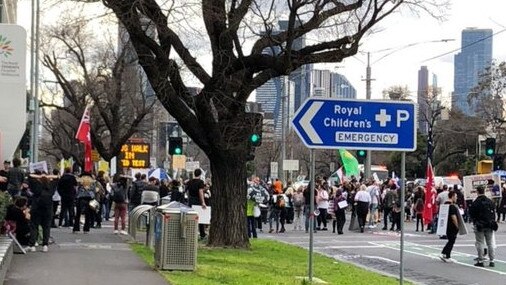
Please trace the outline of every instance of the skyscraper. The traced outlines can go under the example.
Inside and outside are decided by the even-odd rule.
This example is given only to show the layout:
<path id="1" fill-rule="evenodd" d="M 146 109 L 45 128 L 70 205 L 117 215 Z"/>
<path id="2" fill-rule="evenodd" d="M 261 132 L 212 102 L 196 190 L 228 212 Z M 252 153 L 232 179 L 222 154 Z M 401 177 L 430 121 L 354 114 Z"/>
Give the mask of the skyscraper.
<path id="1" fill-rule="evenodd" d="M 331 84 L 330 89 L 331 87 L 330 95 L 331 97 L 351 99 L 356 99 L 356 90 L 354 87 L 348 80 L 344 75 L 337 73 L 331 73 Z"/>
<path id="2" fill-rule="evenodd" d="M 421 66 L 418 72 L 418 77 L 417 98 L 418 108 L 417 112 L 418 120 L 418 130 L 422 133 L 427 134 L 427 121 L 425 117 L 428 115 L 428 111 L 429 87 L 429 74 L 427 66 Z"/>
<path id="3" fill-rule="evenodd" d="M 466 114 L 471 116 L 475 115 L 475 103 L 468 104 L 468 96 L 471 89 L 477 85 L 480 73 L 490 66 L 492 59 L 492 41 L 493 31 L 490 29 L 467 28 L 462 31 L 461 48 L 461 52 L 455 55 L 454 62 L 454 91 L 452 95 L 452 108 L 457 108 Z"/>

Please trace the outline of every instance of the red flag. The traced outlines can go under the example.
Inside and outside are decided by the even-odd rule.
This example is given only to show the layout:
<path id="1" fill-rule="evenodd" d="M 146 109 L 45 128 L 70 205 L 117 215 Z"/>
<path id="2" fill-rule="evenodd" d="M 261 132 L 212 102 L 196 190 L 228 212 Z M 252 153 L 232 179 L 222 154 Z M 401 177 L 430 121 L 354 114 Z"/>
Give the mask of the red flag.
<path id="1" fill-rule="evenodd" d="M 76 134 L 76 138 L 85 145 L 85 159 L 84 171 L 88 172 L 92 172 L 92 162 L 91 155 L 92 157 L 91 144 L 91 136 L 90 132 L 91 128 L 90 123 L 90 105 L 88 105 L 85 110 L 83 116 Z"/>
<path id="2" fill-rule="evenodd" d="M 435 206 L 435 193 L 436 195 L 433 169 L 429 158 L 427 164 L 426 177 L 425 194 L 425 198 L 423 214 L 423 219 L 425 224 L 429 224 L 432 220 Z"/>

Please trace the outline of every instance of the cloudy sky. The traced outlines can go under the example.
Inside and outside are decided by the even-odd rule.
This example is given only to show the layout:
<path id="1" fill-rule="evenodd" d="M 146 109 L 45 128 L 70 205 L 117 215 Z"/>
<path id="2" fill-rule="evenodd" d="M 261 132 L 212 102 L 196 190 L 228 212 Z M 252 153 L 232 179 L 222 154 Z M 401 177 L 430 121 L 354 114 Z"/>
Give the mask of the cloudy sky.
<path id="1" fill-rule="evenodd" d="M 361 80 L 365 77 L 366 59 L 366 52 L 371 52 L 372 78 L 376 80 L 372 82 L 372 98 L 381 98 L 381 91 L 393 85 L 407 85 L 412 93 L 416 96 L 417 86 L 417 72 L 422 65 L 426 65 L 431 73 L 436 74 L 444 95 L 448 96 L 453 90 L 453 57 L 460 47 L 461 31 L 467 27 L 490 28 L 497 34 L 493 39 L 493 58 L 500 60 L 506 60 L 506 32 L 500 32 L 506 28 L 506 21 L 503 15 L 506 10 L 506 0 L 482 0 L 478 1 L 460 0 L 448 0 L 452 3 L 451 10 L 447 11 L 447 21 L 439 21 L 423 13 L 418 17 L 408 13 L 398 13 L 387 18 L 380 26 L 381 31 L 371 35 L 363 40 L 361 49 L 359 54 L 338 64 L 317 66 L 317 68 L 327 68 L 344 74 L 352 83 L 358 91 L 358 98 L 365 98 L 365 83 Z M 18 17 L 21 25 L 30 28 L 30 0 L 20 0 L 18 10 Z M 451 42 L 433 42 L 441 39 L 456 39 Z M 450 53 L 432 60 L 426 60 L 446 53 Z M 48 17 L 41 19 L 46 23 Z M 388 55 L 392 50 L 398 50 Z M 310 38 L 308 44 L 312 44 Z M 386 49 L 390 51 L 380 52 Z"/>
<path id="2" fill-rule="evenodd" d="M 453 57 L 458 51 L 427 61 L 427 59 L 453 51 L 460 48 L 461 31 L 467 27 L 488 28 L 492 29 L 494 33 L 499 33 L 493 37 L 493 58 L 500 60 L 506 60 L 506 31 L 501 33 L 506 27 L 506 21 L 504 17 L 504 11 L 506 11 L 506 0 L 482 0 L 478 1 L 452 0 L 452 6 L 448 13 L 447 20 L 442 23 L 424 14 L 420 18 L 409 15 L 394 15 L 382 24 L 384 30 L 369 37 L 363 43 L 362 52 L 371 51 L 372 76 L 375 80 L 372 84 L 372 98 L 381 98 L 381 91 L 393 85 L 407 85 L 412 93 L 416 96 L 417 86 L 417 73 L 421 65 L 426 65 L 430 72 L 437 75 L 439 86 L 443 88 L 443 94 L 448 96 L 453 90 Z M 366 62 L 367 58 L 365 54 L 358 54 L 357 56 L 347 59 L 342 63 L 338 65 L 337 71 L 347 76 L 357 90 L 359 98 L 365 98 L 365 84 L 361 79 L 365 77 Z M 376 62 L 380 58 L 389 52 L 376 52 L 384 49 L 407 46 L 414 43 L 420 44 L 405 48 L 391 54 Z M 429 43 L 432 41 L 441 39 L 456 39 L 452 42 L 442 43 Z"/>

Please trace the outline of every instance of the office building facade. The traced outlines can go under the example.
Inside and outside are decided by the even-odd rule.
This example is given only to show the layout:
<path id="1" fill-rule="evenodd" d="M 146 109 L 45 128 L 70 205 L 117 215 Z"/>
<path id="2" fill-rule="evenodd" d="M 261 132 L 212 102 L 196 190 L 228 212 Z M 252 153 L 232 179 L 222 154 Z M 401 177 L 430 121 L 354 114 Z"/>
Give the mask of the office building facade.
<path id="1" fill-rule="evenodd" d="M 470 116 L 474 116 L 476 104 L 473 102 L 468 102 L 468 96 L 472 89 L 478 82 L 480 74 L 491 64 L 492 58 L 493 30 L 489 29 L 466 28 L 462 31 L 461 48 L 461 52 L 455 55 L 454 60 L 454 91 L 452 95 L 452 108 L 456 108 Z"/>

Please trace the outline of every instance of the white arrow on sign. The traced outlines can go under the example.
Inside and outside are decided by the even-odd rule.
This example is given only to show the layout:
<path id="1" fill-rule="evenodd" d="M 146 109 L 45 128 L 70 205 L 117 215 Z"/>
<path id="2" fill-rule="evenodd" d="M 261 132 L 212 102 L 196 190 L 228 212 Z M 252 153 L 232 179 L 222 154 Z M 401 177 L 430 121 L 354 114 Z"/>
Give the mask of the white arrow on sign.
<path id="1" fill-rule="evenodd" d="M 305 132 L 306 132 L 310 140 L 315 144 L 322 144 L 323 142 L 321 138 L 311 124 L 311 121 L 319 110 L 323 106 L 324 102 L 322 102 L 316 101 L 318 102 L 313 102 L 304 115 L 300 120 L 300 124 Z"/>

